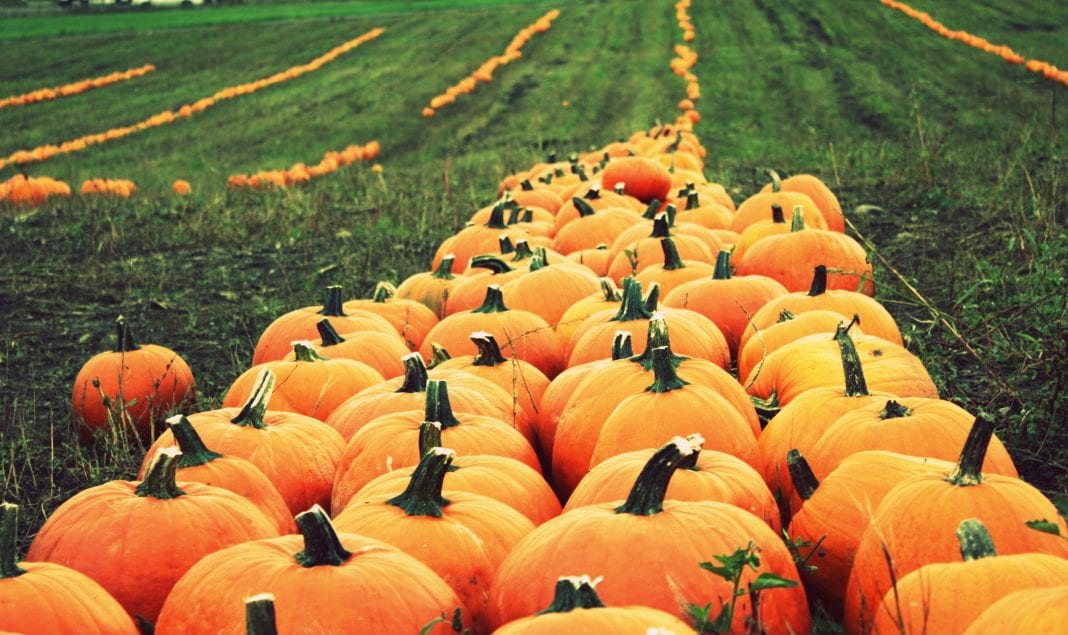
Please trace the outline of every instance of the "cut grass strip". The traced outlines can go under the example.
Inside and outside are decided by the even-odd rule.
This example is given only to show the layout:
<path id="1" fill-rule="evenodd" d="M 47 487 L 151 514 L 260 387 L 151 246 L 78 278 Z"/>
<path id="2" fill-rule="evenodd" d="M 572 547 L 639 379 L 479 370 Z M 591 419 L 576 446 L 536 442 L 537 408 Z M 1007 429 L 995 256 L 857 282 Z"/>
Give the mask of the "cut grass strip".
<path id="1" fill-rule="evenodd" d="M 1047 62 L 1035 59 L 1027 59 L 1006 45 L 994 45 L 985 39 L 962 30 L 949 29 L 927 13 L 915 9 L 906 4 L 892 0 L 879 0 L 883 5 L 897 10 L 920 22 L 943 37 L 948 39 L 960 41 L 973 47 L 998 56 L 1007 62 L 1018 65 L 1024 65 L 1027 70 L 1042 75 L 1048 79 L 1068 86 L 1068 71 L 1061 70 Z"/>
<path id="2" fill-rule="evenodd" d="M 147 64 L 143 66 L 123 71 L 116 71 L 107 75 L 82 80 L 59 86 L 39 89 L 22 94 L 0 99 L 0 109 L 13 106 L 26 105 L 78 94 L 97 88 L 142 76 L 155 70 L 155 65 Z"/>
<path id="3" fill-rule="evenodd" d="M 125 137 L 132 134 L 171 123 L 208 109 L 222 101 L 249 94 L 270 86 L 291 80 L 318 69 L 365 42 L 377 38 L 384 30 L 376 28 L 335 48 L 305 64 L 293 67 L 259 80 L 222 89 L 213 95 L 182 106 L 176 110 L 166 110 L 136 123 L 85 136 L 56 145 L 45 145 L 29 150 L 16 151 L 5 159 L 0 159 L 0 170 L 10 164 L 26 164 L 45 161 L 57 155 L 84 150 L 90 146 Z"/>

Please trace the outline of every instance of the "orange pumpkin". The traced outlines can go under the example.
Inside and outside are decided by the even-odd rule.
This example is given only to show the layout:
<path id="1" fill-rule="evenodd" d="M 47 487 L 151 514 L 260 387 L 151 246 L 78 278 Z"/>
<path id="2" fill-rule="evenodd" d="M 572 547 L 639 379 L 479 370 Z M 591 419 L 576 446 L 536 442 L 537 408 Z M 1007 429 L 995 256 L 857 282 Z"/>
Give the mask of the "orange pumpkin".
<path id="1" fill-rule="evenodd" d="M 985 633 L 998 633 L 1002 635 L 1041 635 L 1062 631 L 1068 623 L 1068 584 L 1055 587 L 1030 589 L 1011 593 L 986 608 L 966 630 L 964 635 L 981 635 Z"/>
<path id="2" fill-rule="evenodd" d="M 418 348 L 426 334 L 439 320 L 435 313 L 426 306 L 417 301 L 396 296 L 397 289 L 387 282 L 379 282 L 376 286 L 371 298 L 364 300 L 351 300 L 343 305 L 345 311 L 365 310 L 383 317 L 395 328 L 411 350 Z"/>
<path id="3" fill-rule="evenodd" d="M 662 201 L 666 200 L 670 191 L 671 183 L 671 176 L 666 167 L 656 161 L 640 157 L 624 157 L 614 159 L 609 162 L 601 174 L 602 184 L 607 188 L 613 188 L 619 183 L 624 183 L 624 190 L 627 194 L 647 203 L 655 199 Z"/>
<path id="4" fill-rule="evenodd" d="M 341 336 L 326 318 L 318 322 L 316 326 L 320 334 L 320 339 L 311 342 L 317 355 L 329 359 L 350 359 L 367 365 L 387 379 L 393 378 L 404 374 L 404 365 L 402 359 L 409 352 L 400 336 L 387 334 L 375 331 L 359 331 Z M 296 354 L 295 350 L 286 356 L 282 361 L 296 361 Z"/>
<path id="5" fill-rule="evenodd" d="M 502 295 L 506 304 L 513 309 L 528 311 L 537 315 L 550 324 L 557 324 L 561 317 L 572 304 L 597 291 L 600 286 L 599 279 L 588 267 L 562 259 L 552 265 L 544 249 L 538 249 L 527 273 L 501 286 Z"/>
<path id="6" fill-rule="evenodd" d="M 450 253 L 444 255 L 438 267 L 431 272 L 417 273 L 405 279 L 397 288 L 395 297 L 414 300 L 425 305 L 440 319 L 446 314 L 447 304 L 453 288 L 460 283 L 461 278 L 453 273 L 455 262 L 455 255 Z"/>
<path id="7" fill-rule="evenodd" d="M 820 211 L 829 229 L 833 231 L 844 232 L 845 228 L 845 219 L 838 199 L 825 183 L 816 176 L 808 174 L 797 174 L 781 180 L 779 174 L 769 170 L 768 174 L 773 180 L 762 188 L 762 192 L 788 191 L 807 195 Z"/>
<path id="8" fill-rule="evenodd" d="M 660 242 L 664 258 L 663 263 L 654 264 L 645 268 L 633 277 L 646 288 L 654 282 L 660 286 L 660 294 L 666 297 L 676 288 L 689 282 L 703 278 L 712 276 L 715 270 L 715 266 L 707 262 L 691 260 L 685 261 L 680 257 L 672 238 L 662 238 Z"/>

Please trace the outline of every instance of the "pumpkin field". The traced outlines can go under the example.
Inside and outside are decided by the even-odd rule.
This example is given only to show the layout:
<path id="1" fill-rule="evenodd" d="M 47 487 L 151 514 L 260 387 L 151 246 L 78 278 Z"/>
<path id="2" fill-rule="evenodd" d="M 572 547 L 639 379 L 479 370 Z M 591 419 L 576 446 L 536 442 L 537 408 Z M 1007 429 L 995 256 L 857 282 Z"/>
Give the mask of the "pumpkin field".
<path id="1" fill-rule="evenodd" d="M 378 0 L 220 3 L 171 9 L 4 0 L 0 9 L 0 633 L 242 633 L 394 633 L 1043 633 L 1068 631 L 1068 146 L 1068 4 L 1046 0 L 595 0 Z"/>

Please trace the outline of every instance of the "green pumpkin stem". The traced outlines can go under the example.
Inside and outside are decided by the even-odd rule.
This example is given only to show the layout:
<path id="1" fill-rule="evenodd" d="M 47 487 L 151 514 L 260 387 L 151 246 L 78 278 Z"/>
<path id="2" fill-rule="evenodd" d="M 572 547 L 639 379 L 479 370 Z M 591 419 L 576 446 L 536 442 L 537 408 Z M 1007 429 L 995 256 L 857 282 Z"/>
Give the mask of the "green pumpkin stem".
<path id="1" fill-rule="evenodd" d="M 529 179 L 524 179 L 520 184 L 521 189 L 524 191 L 533 191 L 534 187 Z"/>
<path id="2" fill-rule="evenodd" d="M 342 317 L 346 316 L 343 309 L 342 288 L 340 285 L 331 285 L 326 288 L 327 294 L 323 307 L 316 313 L 329 317 Z"/>
<path id="3" fill-rule="evenodd" d="M 611 320 L 623 322 L 636 320 L 647 319 L 651 318 L 651 313 L 646 310 L 644 299 L 643 300 L 641 285 L 633 277 L 627 277 L 622 279 L 622 297 L 620 309 L 617 313 Z"/>
<path id="4" fill-rule="evenodd" d="M 687 197 L 685 210 L 691 210 L 700 207 L 699 200 L 699 196 L 696 190 L 690 189 L 686 192 L 686 197 Z"/>
<path id="5" fill-rule="evenodd" d="M 473 257 L 470 262 L 470 267 L 475 268 L 481 268 L 490 270 L 495 275 L 502 274 L 513 270 L 512 266 L 497 256 L 490 254 L 486 254 Z"/>
<path id="6" fill-rule="evenodd" d="M 499 285 L 489 285 L 483 304 L 479 308 L 472 310 L 472 313 L 479 313 L 483 314 L 503 312 L 508 311 L 508 307 L 504 304 L 503 295 Z"/>
<path id="7" fill-rule="evenodd" d="M 713 280 L 724 280 L 731 279 L 732 276 L 730 258 L 731 258 L 731 252 L 724 250 L 718 252 L 713 275 Z"/>
<path id="8" fill-rule="evenodd" d="M 134 340 L 125 316 L 119 315 L 116 320 L 116 348 L 114 352 L 122 353 L 126 352 L 139 350 L 140 346 Z"/>
<path id="9" fill-rule="evenodd" d="M 500 255 L 508 255 L 515 252 L 515 248 L 510 238 L 506 233 L 498 238 L 499 249 Z"/>
<path id="10" fill-rule="evenodd" d="M 660 212 L 661 201 L 654 199 L 649 202 L 645 211 L 642 216 L 645 219 L 653 221 Z"/>
<path id="11" fill-rule="evenodd" d="M 848 332 L 852 325 L 859 321 L 859 315 L 855 315 L 849 325 L 838 325 L 834 338 L 840 349 L 845 382 L 844 396 L 850 397 L 869 396 L 869 392 L 860 357 L 853 341 Z"/>
<path id="12" fill-rule="evenodd" d="M 652 282 L 646 295 L 643 302 L 645 310 L 650 314 L 654 313 L 658 310 L 659 298 L 661 288 L 658 282 Z"/>
<path id="13" fill-rule="evenodd" d="M 572 202 L 580 217 L 586 217 L 595 215 L 596 211 L 592 206 L 580 197 L 576 196 L 572 198 Z"/>
<path id="14" fill-rule="evenodd" d="M 376 303 L 383 303 L 393 298 L 396 293 L 396 287 L 388 281 L 379 281 L 376 285 L 371 299 Z"/>
<path id="15" fill-rule="evenodd" d="M 404 492 L 384 502 L 400 508 L 409 516 L 439 517 L 443 516 L 442 508 L 447 506 L 452 502 L 442 496 L 443 482 L 455 455 L 455 451 L 439 447 L 435 447 L 424 453 L 414 471 Z"/>
<path id="16" fill-rule="evenodd" d="M 476 331 L 471 334 L 470 338 L 478 349 L 479 353 L 474 359 L 472 364 L 476 366 L 486 366 L 495 367 L 510 361 L 502 354 L 499 346 L 494 337 L 491 333 L 483 331 Z"/>
<path id="17" fill-rule="evenodd" d="M 793 313 L 786 309 L 783 309 L 780 313 L 777 319 L 777 323 L 781 323 L 796 319 L 796 317 Z M 850 338 L 850 342 L 852 341 Z"/>
<path id="18" fill-rule="evenodd" d="M 881 420 L 887 420 L 895 418 L 903 418 L 911 415 L 911 409 L 892 399 L 887 401 L 887 403 L 879 414 Z"/>
<path id="19" fill-rule="evenodd" d="M 955 532 L 960 544 L 960 551 L 963 561 L 967 562 L 997 555 L 995 545 L 989 532 L 983 523 L 975 518 L 969 518 L 961 522 Z"/>
<path id="20" fill-rule="evenodd" d="M 624 195 L 625 191 L 625 182 L 618 182 L 613 186 L 612 191 L 619 195 Z M 607 164 L 606 160 L 602 166 L 602 168 Z"/>
<path id="21" fill-rule="evenodd" d="M 775 169 L 766 168 L 761 171 L 771 179 L 772 187 L 772 191 L 776 193 L 780 192 L 782 184 L 781 181 L 781 177 Z"/>
<path id="22" fill-rule="evenodd" d="M 150 497 L 162 500 L 174 499 L 185 494 L 176 484 L 176 472 L 181 452 L 177 447 L 167 447 L 159 450 L 149 463 L 144 479 L 135 488 L 135 494 L 140 497 Z"/>
<path id="23" fill-rule="evenodd" d="M 268 368 L 263 368 L 257 377 L 249 397 L 238 414 L 230 422 L 242 426 L 249 426 L 262 429 L 267 427 L 264 417 L 276 383 L 276 375 Z"/>
<path id="24" fill-rule="evenodd" d="M 807 296 L 814 297 L 824 294 L 827 290 L 827 271 L 826 266 L 821 264 L 815 267 L 813 279 Z"/>
<path id="25" fill-rule="evenodd" d="M 405 370 L 402 384 L 396 392 L 399 393 L 410 393 L 425 392 L 428 380 L 427 368 L 421 355 L 417 351 L 406 355 L 401 358 Z"/>
<path id="26" fill-rule="evenodd" d="M 507 220 L 507 224 L 510 225 L 515 224 L 521 221 L 523 210 L 518 207 L 513 207 L 510 211 L 509 217 Z"/>
<path id="27" fill-rule="evenodd" d="M 432 350 L 432 356 L 431 361 L 427 368 L 432 369 L 451 359 L 451 354 L 442 346 L 436 342 L 432 342 L 431 346 Z"/>
<path id="28" fill-rule="evenodd" d="M 667 222 L 669 229 L 675 227 L 676 225 L 677 207 L 673 204 L 669 204 L 665 206 L 664 213 L 666 216 Z"/>
<path id="29" fill-rule="evenodd" d="M 18 505 L 2 501 L 0 505 L 0 580 L 17 577 L 27 572 L 19 567 L 17 557 L 18 553 L 17 542 L 17 523 Z"/>
<path id="30" fill-rule="evenodd" d="M 670 238 L 661 238 L 661 245 L 664 258 L 663 270 L 672 271 L 682 269 L 686 267 L 679 254 L 674 241 Z"/>
<path id="31" fill-rule="evenodd" d="M 304 340 L 299 340 L 292 343 L 294 350 L 295 360 L 301 362 L 309 362 L 324 361 L 328 358 L 323 357 L 315 350 L 314 346 L 310 341 Z"/>
<path id="32" fill-rule="evenodd" d="M 263 593 L 245 598 L 245 609 L 246 635 L 278 635 L 274 603 L 274 595 L 269 593 Z"/>
<path id="33" fill-rule="evenodd" d="M 982 482 L 982 468 L 989 445 L 993 437 L 995 424 L 993 418 L 983 412 L 976 418 L 967 438 L 955 470 L 947 476 L 947 481 L 958 486 L 966 486 L 977 485 Z"/>
<path id="34" fill-rule="evenodd" d="M 787 453 L 786 461 L 791 480 L 795 490 L 803 501 L 807 501 L 813 495 L 820 485 L 806 458 L 802 455 L 798 449 L 792 449 Z"/>
<path id="35" fill-rule="evenodd" d="M 320 566 L 339 566 L 343 564 L 352 556 L 351 552 L 344 548 L 327 514 L 320 505 L 315 504 L 308 510 L 296 515 L 295 520 L 304 541 L 304 549 L 295 554 L 295 560 L 302 567 L 309 568 Z"/>
<path id="36" fill-rule="evenodd" d="M 439 422 L 443 429 L 460 425 L 460 421 L 455 416 L 452 410 L 448 394 L 447 383 L 442 380 L 429 380 L 426 387 L 425 420 Z"/>
<path id="37" fill-rule="evenodd" d="M 672 352 L 669 347 L 659 347 L 652 349 L 652 368 L 654 375 L 654 382 L 645 389 L 647 392 L 662 393 L 680 389 L 690 383 L 681 379 L 677 374 Z"/>
<path id="38" fill-rule="evenodd" d="M 620 291 L 611 278 L 605 277 L 600 278 L 600 287 L 603 294 L 603 302 L 616 302 L 621 301 Z"/>
<path id="39" fill-rule="evenodd" d="M 165 419 L 181 451 L 177 467 L 182 468 L 192 467 L 206 464 L 223 457 L 223 455 L 208 448 L 189 420 L 183 415 L 179 414 Z"/>
<path id="40" fill-rule="evenodd" d="M 779 204 L 776 203 L 771 205 L 772 219 L 773 223 L 785 224 L 784 212 L 782 208 Z"/>
<path id="41" fill-rule="evenodd" d="M 670 226 L 667 214 L 661 212 L 654 218 L 652 230 L 650 237 L 655 238 L 663 238 L 671 236 L 669 229 Z"/>
<path id="42" fill-rule="evenodd" d="M 578 609 L 604 608 L 605 606 L 595 591 L 594 586 L 599 580 L 591 580 L 588 575 L 560 577 L 557 581 L 552 602 L 548 607 L 536 613 L 536 615 L 559 613 L 566 613 Z"/>
<path id="43" fill-rule="evenodd" d="M 583 196 L 587 200 L 596 200 L 601 198 L 601 188 L 598 186 L 591 186 Z"/>
<path id="44" fill-rule="evenodd" d="M 317 330 L 320 335 L 321 343 L 322 347 L 333 346 L 342 343 L 346 341 L 335 329 L 327 318 L 322 319 L 316 325 Z"/>
<path id="45" fill-rule="evenodd" d="M 529 245 L 528 241 L 524 240 L 518 240 L 515 245 L 515 252 L 516 254 L 512 261 L 515 262 L 521 262 L 533 258 L 534 254 Z"/>
<path id="46" fill-rule="evenodd" d="M 441 423 L 434 421 L 424 421 L 420 424 L 418 440 L 419 456 L 423 456 L 433 449 L 442 446 Z"/>
<path id="47" fill-rule="evenodd" d="M 455 255 L 450 253 L 444 256 L 438 266 L 433 273 L 433 277 L 439 279 L 450 280 L 455 277 L 452 271 L 455 261 Z"/>
<path id="48" fill-rule="evenodd" d="M 667 323 L 662 313 L 657 312 L 652 315 L 648 324 L 646 347 L 642 354 L 633 357 L 629 360 L 639 364 L 647 371 L 653 371 L 653 351 L 657 348 L 666 348 L 671 352 L 671 343 Z M 679 355 L 672 354 L 672 363 L 676 368 L 686 358 Z"/>
<path id="49" fill-rule="evenodd" d="M 618 513 L 625 513 L 642 516 L 654 515 L 663 511 L 663 503 L 670 480 L 684 458 L 698 450 L 688 440 L 681 437 L 675 437 L 673 440 L 658 450 L 643 467 L 623 504 L 614 510 Z"/>
<path id="50" fill-rule="evenodd" d="M 797 232 L 805 229 L 805 224 L 803 214 L 803 210 L 800 205 L 796 205 L 793 210 L 791 228 L 791 232 Z"/>
<path id="51" fill-rule="evenodd" d="M 686 456 L 679 462 L 677 469 L 682 470 L 686 470 L 699 471 L 698 463 L 701 449 L 705 441 L 702 435 L 696 433 L 686 436 L 687 441 L 695 448 L 693 453 Z"/>
<path id="52" fill-rule="evenodd" d="M 504 214 L 506 207 L 505 201 L 502 200 L 495 204 L 492 209 L 488 220 L 484 227 L 494 229 L 507 229 Z"/>
<path id="53" fill-rule="evenodd" d="M 614 361 L 621 359 L 626 359 L 633 356 L 632 339 L 632 334 L 628 331 L 617 331 L 614 336 L 613 340 L 611 358 Z"/>

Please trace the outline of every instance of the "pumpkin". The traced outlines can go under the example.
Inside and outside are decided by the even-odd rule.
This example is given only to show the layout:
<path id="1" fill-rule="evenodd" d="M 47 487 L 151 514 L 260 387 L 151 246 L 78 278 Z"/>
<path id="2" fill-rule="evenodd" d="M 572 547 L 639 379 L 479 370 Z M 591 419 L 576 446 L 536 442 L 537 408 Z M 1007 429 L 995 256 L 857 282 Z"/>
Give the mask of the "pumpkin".
<path id="1" fill-rule="evenodd" d="M 850 318 L 834 311 L 815 309 L 795 315 L 786 309 L 780 313 L 779 321 L 756 332 L 737 353 L 737 371 L 739 377 L 748 377 L 754 369 L 762 363 L 770 353 L 784 345 L 806 336 L 821 333 L 833 334 L 839 324 L 850 323 Z M 849 328 L 852 333 L 863 334 L 862 325 L 858 323 Z"/>
<path id="2" fill-rule="evenodd" d="M 845 228 L 845 219 L 838 199 L 826 184 L 816 176 L 808 174 L 797 174 L 783 179 L 775 172 L 769 169 L 768 174 L 773 180 L 762 188 L 761 192 L 769 192 L 782 191 L 795 192 L 807 195 L 814 203 L 819 210 L 829 229 L 833 231 L 844 232 Z"/>
<path id="3" fill-rule="evenodd" d="M 740 233 L 732 254 L 736 261 L 741 261 L 746 251 L 754 244 L 768 236 L 784 234 L 790 232 L 792 228 L 792 222 L 786 221 L 782 207 L 774 203 L 771 208 L 771 218 L 758 221 L 748 226 Z"/>
<path id="4" fill-rule="evenodd" d="M 553 248 L 563 254 L 569 254 L 586 249 L 594 248 L 600 244 L 612 244 L 625 230 L 642 221 L 640 214 L 632 209 L 621 207 L 605 207 L 598 211 L 581 198 L 575 197 L 574 207 L 578 210 L 579 217 L 560 227 L 554 238 Z"/>
<path id="5" fill-rule="evenodd" d="M 514 247 L 508 242 L 502 243 L 513 251 L 506 253 L 502 252 L 501 257 L 490 254 L 483 254 L 472 259 L 470 272 L 466 277 L 453 291 L 450 304 L 446 316 L 461 312 L 478 308 L 484 301 L 489 286 L 494 285 L 502 286 L 524 275 L 529 269 L 530 262 L 534 254 L 524 240 Z"/>
<path id="6" fill-rule="evenodd" d="M 234 544 L 278 535 L 277 525 L 246 499 L 228 490 L 192 482 L 175 483 L 175 473 L 180 453 L 176 448 L 162 449 L 153 459 L 142 482 L 112 481 L 82 491 L 61 505 L 46 521 L 28 550 L 27 561 L 46 561 L 71 567 L 85 574 L 103 586 L 132 615 L 154 622 L 172 587 L 185 572 L 204 556 Z M 155 566 L 151 575 L 145 575 L 146 566 Z"/>
<path id="7" fill-rule="evenodd" d="M 669 484 L 666 497 L 673 500 L 711 500 L 732 504 L 748 511 L 761 518 L 776 532 L 780 529 L 779 513 L 774 497 L 755 469 L 740 459 L 725 452 L 700 449 L 705 440 L 697 433 L 686 438 L 696 450 L 682 462 Z M 583 506 L 625 499 L 631 486 L 643 467 L 655 452 L 654 447 L 641 450 L 628 451 L 609 458 L 595 466 L 582 479 L 568 498 L 564 510 L 569 511 Z"/>
<path id="8" fill-rule="evenodd" d="M 292 349 L 292 342 L 298 340 L 306 340 L 314 338 L 319 334 L 316 325 L 325 316 L 338 332 L 345 333 L 366 330 L 372 330 L 394 335 L 396 331 L 390 323 L 380 316 L 364 311 L 357 311 L 347 315 L 343 309 L 341 286 L 334 285 L 327 287 L 327 297 L 324 305 L 307 307 L 289 312 L 273 321 L 261 334 L 256 346 L 252 361 L 253 365 L 283 359 Z"/>
<path id="9" fill-rule="evenodd" d="M 881 602 L 894 583 L 925 564 L 954 561 L 959 557 L 956 541 L 948 539 L 962 519 L 975 517 L 984 523 L 1002 554 L 1037 552 L 1068 557 L 1068 542 L 1059 536 L 1028 530 L 1024 523 L 1036 519 L 1046 519 L 1055 524 L 1063 535 L 1068 529 L 1051 502 L 1032 486 L 1017 478 L 981 473 L 986 451 L 993 436 L 994 422 L 992 418 L 978 417 L 954 469 L 951 473 L 919 474 L 900 483 L 883 498 L 859 544 L 845 597 L 844 624 L 848 632 L 869 632 L 876 612 L 884 609 Z"/>
<path id="10" fill-rule="evenodd" d="M 586 266 L 598 276 L 607 276 L 613 255 L 609 250 L 607 244 L 601 243 L 594 248 L 579 250 L 566 255 L 567 260 Z"/>
<path id="11" fill-rule="evenodd" d="M 654 199 L 662 201 L 666 200 L 670 191 L 671 183 L 671 176 L 666 167 L 656 161 L 641 157 L 624 157 L 614 159 L 607 164 L 601 174 L 602 183 L 605 188 L 613 188 L 618 183 L 624 183 L 624 189 L 625 193 L 647 203 Z"/>
<path id="12" fill-rule="evenodd" d="M 97 582 L 72 568 L 49 562 L 17 562 L 17 505 L 5 502 L 0 504 L 0 632 L 35 633 L 42 635 L 66 635 L 70 633 L 79 633 L 107 635 L 136 635 L 139 631 L 125 609 Z"/>
<path id="13" fill-rule="evenodd" d="M 350 359 L 368 365 L 386 379 L 397 377 L 404 374 L 404 366 L 402 358 L 410 352 L 400 337 L 374 331 L 359 331 L 341 336 L 326 318 L 318 322 L 316 326 L 320 334 L 320 339 L 312 341 L 315 353 L 321 357 L 329 359 Z M 286 356 L 282 361 L 296 361 L 296 354 L 295 350 Z"/>
<path id="14" fill-rule="evenodd" d="M 997 633 L 1001 635 L 1043 635 L 1047 633 L 1062 632 L 1068 623 L 1068 585 L 1046 588 L 1036 588 L 1013 592 L 1007 595 L 986 608 L 966 630 L 965 635 L 981 635 L 985 633 Z"/>
<path id="15" fill-rule="evenodd" d="M 639 221 L 644 207 L 640 201 L 632 196 L 621 193 L 622 188 L 606 191 L 600 186 L 589 187 L 586 193 L 581 196 L 574 196 L 562 205 L 554 219 L 553 234 L 558 237 L 566 228 L 577 223 L 580 227 L 586 225 L 588 229 L 601 226 L 599 223 L 588 224 L 584 222 L 578 222 L 584 218 L 594 218 L 603 212 L 617 211 L 607 215 L 622 218 L 629 218 L 631 224 Z M 623 213 L 615 213 L 626 209 L 636 214 L 632 216 Z M 626 230 L 626 224 L 618 229 Z M 571 234 L 577 239 L 578 234 Z M 572 232 L 577 230 L 568 230 Z"/>
<path id="16" fill-rule="evenodd" d="M 534 528 L 533 523 L 514 509 L 492 498 L 467 492 L 443 491 L 444 479 L 451 466 L 455 451 L 435 446 L 425 453 L 412 473 L 407 488 L 397 496 L 383 495 L 368 499 L 356 498 L 333 520 L 337 529 L 382 540 L 417 558 L 441 576 L 456 592 L 467 609 L 476 629 L 487 632 L 486 611 L 489 586 L 500 563 L 519 540 Z"/>
<path id="17" fill-rule="evenodd" d="M 560 633 L 610 633 L 640 635 L 649 635 L 653 633 L 669 633 L 684 635 L 695 632 L 689 625 L 670 613 L 640 605 L 621 607 L 605 607 L 593 587 L 603 579 L 591 580 L 588 575 L 577 576 L 563 576 L 558 579 L 552 600 L 549 606 L 528 617 L 520 618 L 505 624 L 495 631 L 495 635 L 556 635 Z"/>
<path id="18" fill-rule="evenodd" d="M 463 229 L 440 245 L 434 257 L 431 268 L 436 269 L 446 254 L 450 253 L 454 255 L 459 266 L 465 269 L 472 258 L 478 255 L 491 252 L 496 249 L 501 234 L 506 233 L 514 241 L 521 238 L 529 240 L 533 237 L 528 232 L 512 229 L 505 223 L 505 201 L 501 200 L 495 205 L 487 222 L 483 224 L 471 225 Z"/>
<path id="19" fill-rule="evenodd" d="M 537 315 L 550 324 L 557 324 L 561 317 L 572 304 L 593 293 L 597 292 L 600 287 L 599 279 L 590 269 L 582 265 L 561 259 L 555 264 L 551 264 L 545 250 L 539 249 L 530 264 L 528 273 L 508 282 L 501 287 L 504 302 L 513 309 L 528 311 Z"/>
<path id="20" fill-rule="evenodd" d="M 772 217 L 772 206 L 776 205 L 785 210 L 794 211 L 798 206 L 805 225 L 811 227 L 826 227 L 827 223 L 813 200 L 806 195 L 799 192 L 779 191 L 777 192 L 763 192 L 752 195 L 740 204 L 731 225 L 730 229 L 740 233 L 744 232 L 746 228 L 755 223 Z"/>
<path id="21" fill-rule="evenodd" d="M 418 301 L 396 296 L 397 288 L 387 282 L 382 281 L 377 284 L 371 298 L 364 300 L 351 300 L 343 305 L 345 311 L 365 310 L 382 316 L 392 325 L 412 350 L 418 348 L 426 334 L 439 320 L 435 312 Z"/>
<path id="22" fill-rule="evenodd" d="M 95 431 L 126 427 L 149 440 L 171 410 L 187 410 L 192 404 L 196 394 L 194 377 L 186 362 L 174 351 L 159 345 L 139 345 L 135 343 L 125 318 L 120 315 L 116 321 L 117 338 L 115 351 L 97 354 L 84 364 L 76 376 L 72 393 L 72 406 L 77 417 L 82 438 L 88 440 Z"/>
<path id="23" fill-rule="evenodd" d="M 581 507 L 548 521 L 526 535 L 504 559 L 490 592 L 490 610 L 494 627 L 531 614 L 550 603 L 553 583 L 567 571 L 595 571 L 604 576 L 599 592 L 606 603 L 617 605 L 641 604 L 687 618 L 687 604 L 717 603 L 731 594 L 732 585 L 698 566 L 694 558 L 732 553 L 753 543 L 761 550 L 758 571 L 746 570 L 741 583 L 746 584 L 762 572 L 771 572 L 788 579 L 798 580 L 792 557 L 777 534 L 760 519 L 746 511 L 725 503 L 664 500 L 668 485 L 680 462 L 695 450 L 689 442 L 679 437 L 654 454 L 634 483 L 625 501 Z M 803 590 L 797 587 L 768 590 L 760 595 L 760 616 L 769 633 L 808 632 L 810 620 Z M 751 612 L 746 595 L 737 599 L 735 622 L 740 629 L 743 616 Z"/>
<path id="24" fill-rule="evenodd" d="M 446 314 L 448 300 L 454 287 L 459 284 L 462 278 L 457 276 L 453 272 L 456 258 L 454 254 L 449 253 L 444 255 L 438 267 L 431 272 L 417 273 L 407 278 L 398 286 L 395 294 L 397 298 L 414 300 L 426 306 L 440 319 Z"/>
<path id="25" fill-rule="evenodd" d="M 685 200 L 679 205 L 681 209 L 676 216 L 676 223 L 691 222 L 712 229 L 730 229 L 734 216 L 734 211 L 720 202 L 713 202 L 701 203 L 698 189 L 687 188 Z"/>
<path id="26" fill-rule="evenodd" d="M 563 200 L 555 192 L 548 188 L 542 187 L 536 188 L 528 179 L 524 179 L 519 184 L 519 188 L 510 190 L 510 195 L 519 205 L 529 207 L 531 206 L 545 209 L 554 214 L 558 211 L 563 204 Z"/>
<path id="27" fill-rule="evenodd" d="M 267 410 L 266 405 L 269 401 L 277 379 L 269 370 L 263 370 L 249 399 L 241 408 L 226 408 L 189 415 L 189 419 L 204 443 L 218 452 L 246 459 L 262 471 L 275 486 L 293 515 L 317 503 L 328 506 L 334 473 L 345 444 L 344 439 L 329 426 L 318 420 L 296 413 Z M 174 446 L 176 441 L 172 432 L 168 430 L 162 434 L 148 450 L 141 468 L 143 475 L 153 456 L 163 448 Z"/>
<path id="28" fill-rule="evenodd" d="M 663 264 L 664 255 L 660 242 L 662 238 L 673 237 L 677 251 L 682 259 L 710 263 L 714 261 L 713 252 L 709 240 L 717 252 L 725 246 L 711 233 L 700 236 L 690 235 L 670 231 L 669 219 L 667 213 L 659 213 L 654 220 L 651 233 L 645 233 L 645 226 L 636 226 L 635 234 L 645 234 L 644 237 L 632 235 L 628 232 L 621 234 L 610 248 L 615 254 L 607 275 L 617 282 L 654 264 Z"/>
<path id="29" fill-rule="evenodd" d="M 610 278 L 602 277 L 600 281 L 600 292 L 591 294 L 582 299 L 575 302 L 565 311 L 555 326 L 556 333 L 562 344 L 566 347 L 574 332 L 584 321 L 588 317 L 605 310 L 618 309 L 622 298 L 619 290 Z"/>
<path id="30" fill-rule="evenodd" d="M 654 282 L 660 286 L 660 293 L 666 297 L 677 287 L 686 283 L 713 275 L 716 266 L 706 262 L 690 260 L 685 262 L 680 256 L 672 238 L 661 238 L 661 243 L 664 259 L 662 264 L 654 264 L 645 268 L 633 277 L 646 288 Z"/>
<path id="31" fill-rule="evenodd" d="M 355 623 L 368 632 L 415 633 L 430 625 L 428 633 L 452 633 L 449 622 L 436 623 L 442 615 L 451 616 L 460 608 L 461 629 L 470 626 L 468 614 L 453 590 L 436 574 L 418 560 L 392 546 L 370 538 L 335 531 L 326 513 L 320 507 L 313 507 L 295 518 L 302 534 L 249 542 L 216 552 L 200 561 L 179 580 L 161 612 L 155 631 L 161 635 L 191 633 L 223 633 L 233 635 L 245 633 L 245 610 L 243 601 L 251 590 L 264 588 L 264 582 L 269 580 L 271 592 L 276 598 L 275 620 L 279 633 L 311 632 L 324 633 L 350 632 Z"/>
<path id="32" fill-rule="evenodd" d="M 963 634 L 968 624 L 978 617 L 986 607 L 1015 590 L 1068 585 L 1068 559 L 1044 553 L 1024 553 L 1012 555 L 997 555 L 996 546 L 982 522 L 972 518 L 961 521 L 956 531 L 962 561 L 927 564 L 901 578 L 882 600 L 880 605 L 888 609 L 876 611 L 873 633 L 932 633 Z"/>
<path id="33" fill-rule="evenodd" d="M 223 400 L 223 407 L 236 407 L 243 403 L 253 391 L 263 370 L 269 368 L 278 378 L 267 409 L 294 412 L 325 421 L 337 407 L 352 395 L 368 387 L 383 382 L 384 378 L 379 372 L 366 364 L 350 359 L 330 359 L 320 356 L 309 341 L 296 341 L 293 346 L 295 357 L 293 361 L 272 361 L 254 366 L 243 373 L 232 383 Z"/>

